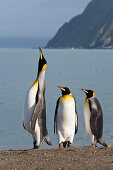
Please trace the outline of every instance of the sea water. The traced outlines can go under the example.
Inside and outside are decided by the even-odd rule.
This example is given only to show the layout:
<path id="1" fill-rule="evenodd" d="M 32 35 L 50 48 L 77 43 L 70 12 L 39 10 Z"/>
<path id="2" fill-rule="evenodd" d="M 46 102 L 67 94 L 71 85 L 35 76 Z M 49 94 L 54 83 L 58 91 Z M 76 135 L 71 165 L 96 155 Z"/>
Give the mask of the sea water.
<path id="1" fill-rule="evenodd" d="M 95 91 L 96 95 L 100 102 L 103 110 L 103 137 L 108 144 L 113 143 L 113 50 L 94 50 L 72 49 L 61 49 L 57 50 L 53 49 L 43 49 L 43 53 L 47 61 L 46 80 L 45 79 L 46 87 L 46 95 L 47 121 L 47 126 L 50 138 L 52 143 L 52 147 L 49 146 L 43 142 L 41 148 L 53 148 L 58 147 L 57 135 L 54 135 L 54 116 L 56 104 L 57 100 L 61 94 L 60 90 L 57 86 L 69 87 L 71 89 L 72 93 L 76 100 L 78 116 L 78 133 L 75 135 L 73 145 L 75 147 L 82 147 L 91 146 L 91 142 L 90 137 L 86 135 L 83 113 L 83 104 L 86 96 L 79 88 L 90 89 Z M 25 96 L 29 88 L 35 80 L 37 73 L 38 69 L 39 51 L 36 49 L 0 49 L 0 150 L 13 149 L 29 149 L 33 147 L 32 136 L 26 131 L 24 129 L 22 124 L 23 120 L 23 109 Z"/>

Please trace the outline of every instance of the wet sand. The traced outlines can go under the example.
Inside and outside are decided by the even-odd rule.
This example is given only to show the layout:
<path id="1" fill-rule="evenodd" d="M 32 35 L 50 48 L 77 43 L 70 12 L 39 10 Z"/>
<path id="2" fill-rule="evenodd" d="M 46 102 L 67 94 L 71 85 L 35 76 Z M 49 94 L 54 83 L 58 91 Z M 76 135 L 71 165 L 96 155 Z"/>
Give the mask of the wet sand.
<path id="1" fill-rule="evenodd" d="M 88 170 L 104 170 L 108 169 L 113 170 L 113 147 L 107 148 L 102 147 L 100 148 L 96 148 L 89 147 L 85 148 L 81 148 L 61 149 L 48 149 L 34 150 L 30 150 L 4 151 L 0 151 L 0 170 L 23 170 L 64 170 L 62 169 L 71 170 Z"/>

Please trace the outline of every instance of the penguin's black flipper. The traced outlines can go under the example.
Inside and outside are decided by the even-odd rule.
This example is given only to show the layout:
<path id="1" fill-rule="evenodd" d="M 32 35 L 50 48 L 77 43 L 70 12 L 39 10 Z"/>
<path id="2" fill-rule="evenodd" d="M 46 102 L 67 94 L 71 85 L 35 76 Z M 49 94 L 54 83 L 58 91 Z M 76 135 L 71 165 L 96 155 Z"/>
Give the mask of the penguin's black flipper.
<path id="1" fill-rule="evenodd" d="M 42 100 L 39 100 L 36 105 L 33 112 L 31 120 L 31 128 L 34 132 L 35 129 L 36 121 L 39 116 L 40 114 L 41 116 L 42 110 Z"/>
<path id="2" fill-rule="evenodd" d="M 76 101 L 74 97 L 75 105 L 75 135 L 77 133 L 78 129 L 78 117 L 76 105 Z"/>
<path id="3" fill-rule="evenodd" d="M 78 129 L 78 116 L 76 111 L 75 113 L 75 135 L 77 133 Z"/>
<path id="4" fill-rule="evenodd" d="M 38 117 L 38 122 L 40 129 L 40 141 L 44 140 L 48 145 L 51 145 L 50 138 L 49 138 L 47 129 L 46 124 L 46 111 L 45 100 L 43 99 L 39 99 L 41 100 L 38 100 L 33 113 L 32 115 L 31 124 L 31 128 L 34 132 L 35 128 L 35 125 Z"/>
<path id="5" fill-rule="evenodd" d="M 59 103 L 60 97 L 57 101 L 56 106 L 54 118 L 54 135 L 55 133 L 55 127 L 57 131 L 57 124 L 56 120 L 57 114 Z"/>
<path id="6" fill-rule="evenodd" d="M 90 108 L 91 114 L 90 123 L 92 132 L 94 135 L 95 137 L 96 135 L 97 140 L 101 138 L 102 137 L 103 129 L 103 116 L 101 106 L 97 98 L 95 96 L 95 99 L 94 99 L 97 106 L 97 109 L 96 109 L 91 106 L 91 102 L 89 101 Z"/>
<path id="7" fill-rule="evenodd" d="M 97 112 L 93 107 L 91 110 L 90 123 L 91 131 L 93 135 L 97 138 L 98 134 L 97 133 Z"/>

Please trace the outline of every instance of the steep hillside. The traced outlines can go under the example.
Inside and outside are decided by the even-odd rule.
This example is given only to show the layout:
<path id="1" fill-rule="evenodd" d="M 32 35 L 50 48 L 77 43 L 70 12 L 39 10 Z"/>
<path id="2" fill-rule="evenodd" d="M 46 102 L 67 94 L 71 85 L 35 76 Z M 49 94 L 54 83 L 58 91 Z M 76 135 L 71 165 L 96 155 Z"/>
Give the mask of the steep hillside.
<path id="1" fill-rule="evenodd" d="M 56 34 L 48 43 L 46 47 L 49 48 L 73 48 L 71 47 L 78 48 L 113 48 L 113 0 L 92 0 L 88 5 L 85 10 L 82 14 L 77 16 L 73 18 L 67 23 L 66 23 L 60 28 Z"/>

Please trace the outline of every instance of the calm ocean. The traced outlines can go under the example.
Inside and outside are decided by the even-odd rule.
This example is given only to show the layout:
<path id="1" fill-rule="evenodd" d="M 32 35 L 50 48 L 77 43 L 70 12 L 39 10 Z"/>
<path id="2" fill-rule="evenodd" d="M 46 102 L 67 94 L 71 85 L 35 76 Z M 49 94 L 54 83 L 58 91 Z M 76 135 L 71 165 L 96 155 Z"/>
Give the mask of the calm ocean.
<path id="1" fill-rule="evenodd" d="M 56 104 L 56 101 L 60 95 L 60 91 L 56 86 L 66 86 L 70 88 L 74 97 L 75 97 L 77 103 L 77 107 L 79 123 L 79 127 L 78 132 L 75 136 L 73 146 L 76 147 L 81 147 L 90 146 L 91 142 L 85 131 L 84 119 L 83 114 L 83 105 L 85 98 L 85 94 L 79 88 L 91 89 L 95 91 L 96 95 L 100 102 L 103 110 L 104 122 L 103 133 L 103 137 L 108 144 L 113 143 L 113 50 L 85 50 L 67 49 L 55 50 L 43 49 L 43 53 L 47 61 L 48 66 L 46 73 L 46 94 L 47 116 L 47 125 L 50 137 L 53 144 L 53 148 L 58 147 L 57 136 L 53 132 L 53 128 L 54 112 Z M 26 131 L 24 129 L 22 125 L 23 117 L 23 106 L 26 93 L 29 88 L 32 84 L 36 77 L 38 68 L 39 51 L 36 49 L 5 49 L 0 49 L 0 150 L 13 149 L 29 149 L 33 147 L 32 142 L 32 136 Z M 51 148 L 43 142 L 41 148 Z"/>

